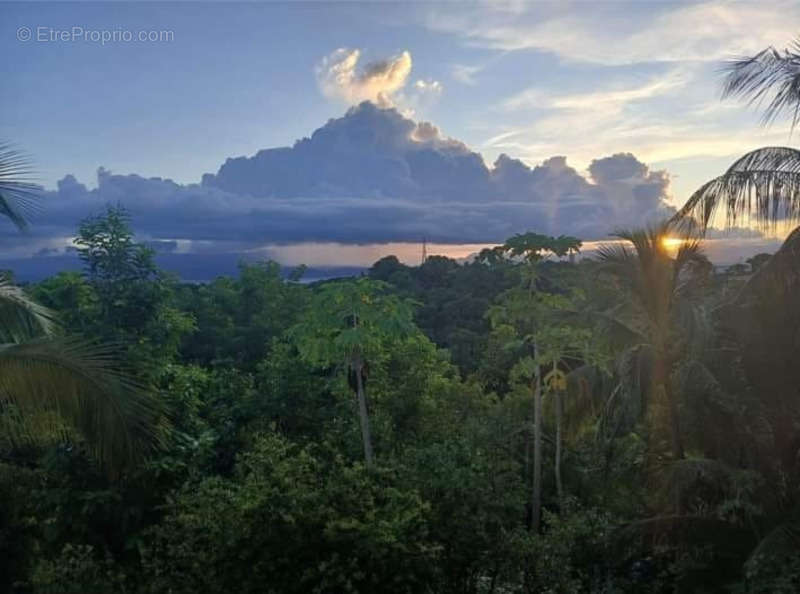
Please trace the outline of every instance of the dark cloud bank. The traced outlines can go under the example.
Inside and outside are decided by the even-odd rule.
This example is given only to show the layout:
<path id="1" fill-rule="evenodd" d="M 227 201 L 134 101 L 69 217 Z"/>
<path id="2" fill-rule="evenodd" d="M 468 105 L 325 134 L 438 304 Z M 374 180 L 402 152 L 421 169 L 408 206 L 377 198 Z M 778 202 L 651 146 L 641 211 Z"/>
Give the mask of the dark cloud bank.
<path id="1" fill-rule="evenodd" d="M 666 172 L 652 171 L 630 154 L 618 154 L 592 161 L 586 178 L 568 165 L 565 157 L 553 157 L 533 168 L 503 154 L 488 168 L 480 155 L 456 140 L 445 138 L 433 124 L 414 122 L 393 109 L 382 109 L 364 102 L 290 147 L 262 150 L 254 156 L 228 159 L 215 174 L 204 174 L 200 184 L 180 185 L 168 179 L 113 174 L 101 168 L 98 172 L 98 188 L 89 190 L 70 174 L 58 182 L 58 190 L 47 193 L 43 212 L 32 229 L 37 238 L 72 236 L 79 219 L 99 211 L 107 204 L 123 204 L 131 212 L 137 234 L 166 243 L 184 239 L 259 244 L 312 241 L 367 243 L 428 240 L 447 243 L 500 242 L 512 234 L 529 230 L 552 234 L 571 234 L 586 239 L 604 238 L 616 227 L 639 224 L 672 213 L 665 202 L 669 181 Z M 7 241 L 19 244 L 19 239 L 5 234 Z"/>

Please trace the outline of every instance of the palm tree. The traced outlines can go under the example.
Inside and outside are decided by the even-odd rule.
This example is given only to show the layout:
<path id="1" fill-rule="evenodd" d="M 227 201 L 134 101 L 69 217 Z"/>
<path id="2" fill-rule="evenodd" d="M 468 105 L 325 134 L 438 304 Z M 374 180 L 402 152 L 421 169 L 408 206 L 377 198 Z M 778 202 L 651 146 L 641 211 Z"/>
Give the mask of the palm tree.
<path id="1" fill-rule="evenodd" d="M 796 486 L 785 486 L 787 479 L 796 485 L 797 427 L 800 411 L 797 402 L 798 373 L 795 357 L 800 320 L 796 312 L 797 290 L 800 286 L 800 228 L 796 228 L 787 238 L 780 250 L 759 268 L 730 302 L 723 305 L 717 317 L 731 331 L 739 382 L 753 387 L 757 396 L 748 406 L 746 414 L 750 432 L 758 435 L 753 450 L 760 450 L 761 443 L 773 445 L 764 449 L 762 461 L 758 466 L 769 481 L 763 502 L 770 510 L 769 517 L 772 528 L 753 551 L 746 566 L 754 578 L 768 584 L 773 574 L 783 570 L 788 556 L 795 555 L 800 541 L 800 524 L 797 520 L 797 497 L 780 497 L 778 493 L 796 493 Z M 733 163 L 725 173 L 700 187 L 672 219 L 675 224 L 699 224 L 701 230 L 708 229 L 720 207 L 725 209 L 727 225 L 754 223 L 762 227 L 773 227 L 780 222 L 795 224 L 800 220 L 800 149 L 778 146 L 760 148 L 746 154 Z M 722 96 L 743 98 L 751 104 L 765 105 L 763 122 L 766 126 L 782 116 L 790 116 L 792 131 L 800 120 L 800 43 L 799 39 L 789 48 L 780 51 L 770 47 L 751 57 L 736 59 L 727 64 Z M 771 564 L 764 564 L 764 558 L 773 560 Z"/>
<path id="2" fill-rule="evenodd" d="M 760 401 L 767 411 L 778 455 L 770 454 L 771 459 L 793 460 L 796 453 L 794 423 L 800 414 L 795 406 L 797 378 L 796 365 L 791 357 L 775 356 L 781 352 L 794 352 L 800 321 L 795 312 L 797 290 L 800 286 L 800 228 L 796 228 L 787 238 L 779 252 L 762 264 L 735 297 L 726 312 L 726 325 L 733 327 L 747 380 L 758 388 Z M 800 220 L 800 150 L 789 147 L 765 147 L 751 152 L 738 159 L 724 174 L 708 182 L 696 191 L 677 214 L 675 220 L 695 219 L 704 229 L 708 226 L 716 210 L 724 204 L 728 224 L 735 224 L 740 217 L 762 225 L 775 224 L 781 221 L 793 224 Z M 800 121 L 800 38 L 788 48 L 780 51 L 770 47 L 753 56 L 734 60 L 727 65 L 723 89 L 723 97 L 737 97 L 763 106 L 763 124 L 770 124 L 780 117 L 790 117 L 792 131 Z"/>
<path id="3" fill-rule="evenodd" d="M 118 363 L 117 349 L 110 345 L 97 345 L 78 339 L 58 336 L 54 313 L 31 300 L 22 290 L 0 277 L 0 425 L 2 438 L 12 445 L 47 442 L 56 439 L 80 440 L 93 457 L 111 474 L 116 474 L 128 463 L 141 457 L 158 441 L 158 410 L 155 402 Z M 37 205 L 38 189 L 27 177 L 31 170 L 26 158 L 7 144 L 0 144 L 0 212 L 21 230 L 28 226 L 27 216 Z"/>
<path id="4" fill-rule="evenodd" d="M 724 174 L 706 183 L 694 193 L 676 215 L 675 220 L 692 217 L 705 229 L 720 206 L 725 206 L 728 224 L 734 224 L 740 219 L 763 225 L 774 224 L 779 221 L 797 222 L 800 218 L 800 150 L 788 147 L 764 147 L 748 153 L 733 163 Z M 752 103 L 765 104 L 763 124 L 769 124 L 782 115 L 789 114 L 793 129 L 800 119 L 800 39 L 790 48 L 780 51 L 770 47 L 751 57 L 733 60 L 726 67 L 727 74 L 723 85 L 723 97 L 740 97 Z"/>
<path id="5" fill-rule="evenodd" d="M 672 232 L 672 226 L 667 222 L 642 230 L 616 232 L 616 237 L 628 243 L 608 244 L 599 248 L 599 259 L 604 270 L 610 273 L 621 285 L 628 296 L 606 319 L 627 346 L 619 359 L 618 368 L 620 383 L 611 398 L 612 408 L 623 400 L 639 409 L 633 416 L 646 415 L 651 419 L 651 428 L 657 431 L 664 425 L 662 417 L 666 416 L 672 460 L 684 459 L 684 446 L 681 428 L 678 399 L 672 377 L 690 347 L 703 348 L 697 332 L 705 325 L 700 300 L 703 279 L 708 270 L 708 262 L 701 252 L 698 239 L 685 238 L 673 259 L 664 241 Z"/>

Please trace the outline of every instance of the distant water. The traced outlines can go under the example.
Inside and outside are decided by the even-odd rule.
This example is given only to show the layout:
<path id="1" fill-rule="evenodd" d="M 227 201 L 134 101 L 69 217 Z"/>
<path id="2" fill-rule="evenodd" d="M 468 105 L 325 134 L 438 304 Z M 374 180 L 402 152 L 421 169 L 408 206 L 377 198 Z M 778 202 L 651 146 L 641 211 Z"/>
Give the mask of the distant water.
<path id="1" fill-rule="evenodd" d="M 205 245 L 203 252 L 161 252 L 156 255 L 157 264 L 163 269 L 176 275 L 185 282 L 207 282 L 221 276 L 237 276 L 239 261 L 273 260 L 282 263 L 287 273 L 299 264 L 306 264 L 307 270 L 303 280 L 307 282 L 329 278 L 360 275 L 383 256 L 394 255 L 406 265 L 417 265 L 422 261 L 423 242 L 358 245 L 308 242 L 290 245 L 267 245 L 253 249 L 214 252 L 214 246 Z M 29 257 L 0 258 L 0 269 L 11 270 L 18 282 L 35 282 L 63 271 L 80 271 L 82 264 L 74 251 L 57 255 L 41 255 Z M 732 237 L 705 241 L 705 251 L 713 263 L 723 265 L 741 262 L 758 252 L 775 252 L 781 241 L 766 238 L 744 239 Z M 424 244 L 426 255 L 443 255 L 462 261 L 492 244 Z M 584 242 L 583 253 L 590 256 L 600 242 Z"/>
<path id="2" fill-rule="evenodd" d="M 178 276 L 182 282 L 197 283 L 208 282 L 220 276 L 238 276 L 238 265 L 240 261 L 254 261 L 252 254 L 227 254 L 157 254 L 156 261 L 162 269 Z M 82 263 L 75 254 L 33 257 L 29 258 L 0 259 L 0 270 L 11 270 L 17 283 L 37 282 L 65 271 L 82 271 Z M 307 268 L 301 282 L 313 282 L 330 278 L 357 276 L 365 272 L 368 267 L 358 266 L 322 266 Z M 296 266 L 284 266 L 284 272 L 287 276 Z"/>

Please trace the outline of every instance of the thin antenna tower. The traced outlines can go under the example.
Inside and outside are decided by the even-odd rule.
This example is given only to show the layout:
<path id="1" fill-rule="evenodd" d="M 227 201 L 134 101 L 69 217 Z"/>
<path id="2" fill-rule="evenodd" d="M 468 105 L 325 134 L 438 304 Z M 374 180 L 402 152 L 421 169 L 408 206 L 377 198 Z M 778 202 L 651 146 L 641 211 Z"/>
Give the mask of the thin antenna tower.
<path id="1" fill-rule="evenodd" d="M 422 249 L 422 253 L 421 264 L 425 264 L 425 263 L 427 259 L 427 238 L 425 237 L 423 238 Z"/>

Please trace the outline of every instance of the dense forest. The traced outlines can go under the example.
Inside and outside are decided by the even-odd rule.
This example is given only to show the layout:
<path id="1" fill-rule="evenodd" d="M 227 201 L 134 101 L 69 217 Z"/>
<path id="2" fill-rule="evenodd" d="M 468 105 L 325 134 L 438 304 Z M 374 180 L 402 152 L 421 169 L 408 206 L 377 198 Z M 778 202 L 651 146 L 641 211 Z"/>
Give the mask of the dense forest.
<path id="1" fill-rule="evenodd" d="M 579 238 L 520 234 L 463 262 L 434 255 L 415 267 L 386 256 L 360 277 L 304 283 L 302 267 L 285 275 L 277 262 L 243 263 L 237 277 L 185 284 L 156 267 L 153 250 L 134 236 L 135 218 L 116 205 L 82 222 L 74 240 L 85 268 L 20 288 L 7 272 L 0 291 L 0 591 L 19 593 L 243 593 L 778 592 L 800 591 L 800 309 L 800 229 L 789 235 L 780 251 L 720 270 L 703 255 L 703 233 L 718 205 L 734 214 L 752 210 L 760 222 L 798 218 L 798 150 L 765 148 L 745 156 L 726 173 L 705 185 L 672 220 L 623 232 L 594 254 L 582 254 Z M 733 65 L 728 92 L 753 93 L 782 56 L 761 55 Z M 3 212 L 21 227 L 26 223 L 11 201 L 34 190 L 3 180 Z M 6 171 L 15 172 L 14 157 L 6 150 Z"/>

